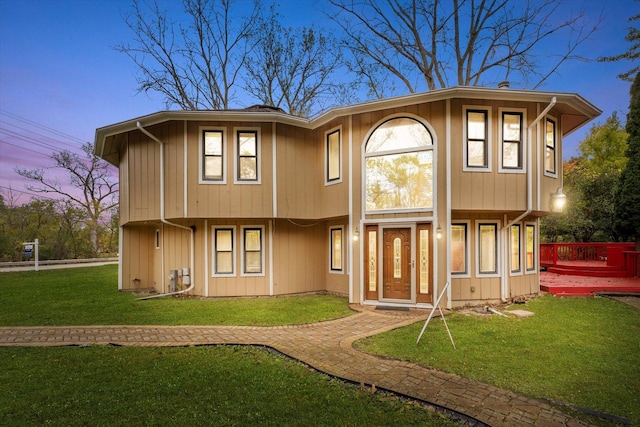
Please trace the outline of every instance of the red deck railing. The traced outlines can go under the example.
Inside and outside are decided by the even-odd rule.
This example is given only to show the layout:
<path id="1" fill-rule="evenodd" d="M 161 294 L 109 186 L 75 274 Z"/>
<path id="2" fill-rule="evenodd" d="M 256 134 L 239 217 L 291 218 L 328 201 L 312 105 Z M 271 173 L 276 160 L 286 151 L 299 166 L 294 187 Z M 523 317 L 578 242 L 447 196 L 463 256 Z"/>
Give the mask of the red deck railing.
<path id="1" fill-rule="evenodd" d="M 611 271 L 613 269 L 626 272 L 628 277 L 638 277 L 640 273 L 640 252 L 634 250 L 636 245 L 632 243 L 618 243 L 604 242 L 602 243 L 548 243 L 540 244 L 540 266 L 548 268 L 558 267 L 583 265 L 592 268 L 600 266 L 605 270 Z"/>

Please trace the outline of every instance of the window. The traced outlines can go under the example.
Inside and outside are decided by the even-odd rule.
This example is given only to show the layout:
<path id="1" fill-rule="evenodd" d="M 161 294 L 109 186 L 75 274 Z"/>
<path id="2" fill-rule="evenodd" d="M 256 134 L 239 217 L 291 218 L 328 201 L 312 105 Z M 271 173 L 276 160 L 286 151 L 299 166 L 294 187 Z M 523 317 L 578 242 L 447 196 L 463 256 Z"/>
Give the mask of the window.
<path id="1" fill-rule="evenodd" d="M 521 248 L 520 243 L 521 237 L 521 229 L 520 225 L 516 224 L 511 226 L 510 234 L 511 266 L 511 273 L 521 273 Z"/>
<path id="2" fill-rule="evenodd" d="M 498 276 L 498 262 L 497 233 L 498 227 L 497 223 L 488 223 L 482 222 L 478 224 L 478 264 L 477 269 L 478 275 L 485 275 Z"/>
<path id="3" fill-rule="evenodd" d="M 242 241 L 243 245 L 242 250 L 242 275 L 264 275 L 264 242 L 263 238 L 264 232 L 264 227 L 243 227 L 242 232 L 243 236 Z"/>
<path id="4" fill-rule="evenodd" d="M 211 181 L 224 182 L 225 177 L 224 162 L 225 157 L 224 142 L 224 134 L 222 130 L 202 130 L 202 172 L 201 176 L 203 181 Z"/>
<path id="5" fill-rule="evenodd" d="M 556 148 L 556 121 L 549 119 L 546 120 L 545 153 L 545 173 L 554 175 L 557 173 Z"/>
<path id="6" fill-rule="evenodd" d="M 526 263 L 525 268 L 527 272 L 536 272 L 536 262 L 535 249 L 536 245 L 535 238 L 535 224 L 526 224 L 525 229 L 526 234 L 525 238 L 526 252 Z"/>
<path id="7" fill-rule="evenodd" d="M 502 128 L 501 129 L 501 170 L 511 171 L 514 170 L 523 170 L 523 113 L 511 112 L 502 112 L 501 117 Z"/>
<path id="8" fill-rule="evenodd" d="M 330 272 L 342 272 L 343 268 L 343 227 L 330 228 Z"/>
<path id="9" fill-rule="evenodd" d="M 259 170 L 259 137 L 258 130 L 236 130 L 236 166 L 236 182 L 248 182 L 259 183 L 260 179 Z"/>
<path id="10" fill-rule="evenodd" d="M 468 223 L 455 223 L 451 225 L 451 273 L 457 275 L 469 275 L 468 266 L 468 259 L 469 253 L 467 245 L 468 245 Z"/>
<path id="11" fill-rule="evenodd" d="M 418 247 L 419 261 L 418 284 L 419 294 L 429 294 L 430 274 L 430 256 L 429 252 L 430 242 L 430 226 L 420 225 L 418 232 Z"/>
<path id="12" fill-rule="evenodd" d="M 489 112 L 485 110 L 466 109 L 465 142 L 466 145 L 464 150 L 465 164 L 464 170 L 490 169 L 489 160 L 490 156 L 489 133 L 489 125 L 488 120 Z"/>
<path id="13" fill-rule="evenodd" d="M 367 276 L 366 281 L 368 288 L 368 292 L 373 292 L 377 291 L 377 231 L 372 228 L 367 228 L 367 243 L 366 252 L 368 260 Z"/>
<path id="14" fill-rule="evenodd" d="M 214 240 L 213 243 L 214 247 L 213 254 L 213 276 L 235 276 L 235 241 L 234 237 L 235 231 L 234 227 L 213 227 Z"/>
<path id="15" fill-rule="evenodd" d="M 368 139 L 365 148 L 365 202 L 367 211 L 400 210 L 421 210 L 433 208 L 433 142 L 431 134 L 424 124 L 414 119 L 405 117 L 400 117 L 387 120 L 375 128 Z"/>
<path id="16" fill-rule="evenodd" d="M 325 181 L 327 184 L 336 183 L 341 181 L 341 136 L 340 129 L 338 129 L 325 134 L 326 142 L 325 154 L 326 160 L 326 170 Z"/>
<path id="17" fill-rule="evenodd" d="M 157 229 L 155 231 L 155 249 L 160 249 L 160 231 L 161 230 Z"/>

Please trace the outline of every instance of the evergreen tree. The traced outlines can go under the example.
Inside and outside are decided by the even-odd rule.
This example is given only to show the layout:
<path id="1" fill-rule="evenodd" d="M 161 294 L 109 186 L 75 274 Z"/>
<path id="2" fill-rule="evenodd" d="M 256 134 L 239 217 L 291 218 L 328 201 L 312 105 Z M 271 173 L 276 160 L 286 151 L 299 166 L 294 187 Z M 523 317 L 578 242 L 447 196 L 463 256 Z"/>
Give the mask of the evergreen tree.
<path id="1" fill-rule="evenodd" d="M 626 155 L 628 159 L 626 167 L 622 173 L 616 199 L 615 216 L 615 226 L 618 233 L 622 238 L 636 241 L 636 250 L 640 250 L 640 72 L 635 78 L 630 90 L 631 100 L 627 117 L 626 130 L 629 134 L 628 145 Z"/>

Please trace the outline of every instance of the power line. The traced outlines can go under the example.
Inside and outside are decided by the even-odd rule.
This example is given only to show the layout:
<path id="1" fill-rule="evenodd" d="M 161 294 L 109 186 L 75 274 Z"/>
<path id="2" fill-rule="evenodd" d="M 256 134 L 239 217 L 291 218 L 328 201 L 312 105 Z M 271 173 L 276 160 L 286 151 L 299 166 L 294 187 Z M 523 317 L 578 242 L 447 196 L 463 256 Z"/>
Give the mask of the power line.
<path id="1" fill-rule="evenodd" d="M 47 144 L 39 139 L 33 137 L 32 135 L 35 135 L 44 138 L 49 141 L 57 144 L 64 145 L 77 150 L 81 150 L 81 148 L 76 145 L 70 144 L 65 142 L 34 131 L 30 129 L 23 127 L 17 125 L 0 119 L 0 123 L 3 123 L 11 127 L 19 129 L 28 133 L 29 134 L 25 134 L 11 130 L 1 127 L 0 128 L 13 133 L 21 136 L 35 142 L 41 142 Z M 63 149 L 52 145 L 51 148 L 57 151 L 61 151 Z"/>
<path id="2" fill-rule="evenodd" d="M 0 188 L 8 190 L 11 192 L 14 192 L 26 195 L 29 195 L 37 198 L 41 198 L 40 197 L 49 199 L 54 200 L 60 200 L 53 197 L 40 194 L 23 191 L 17 190 L 10 187 L 5 187 L 7 186 L 0 185 Z"/>
<path id="3" fill-rule="evenodd" d="M 52 133 L 83 144 L 87 142 L 79 138 L 70 135 L 47 126 L 38 123 L 9 112 L 3 109 L 0 109 L 0 112 L 14 119 L 31 125 L 42 130 Z"/>
<path id="4" fill-rule="evenodd" d="M 9 145 L 34 153 L 47 157 L 51 156 L 48 154 L 42 153 L 25 147 L 10 143 L 6 141 L 2 140 L 0 140 L 0 144 L 1 143 Z"/>

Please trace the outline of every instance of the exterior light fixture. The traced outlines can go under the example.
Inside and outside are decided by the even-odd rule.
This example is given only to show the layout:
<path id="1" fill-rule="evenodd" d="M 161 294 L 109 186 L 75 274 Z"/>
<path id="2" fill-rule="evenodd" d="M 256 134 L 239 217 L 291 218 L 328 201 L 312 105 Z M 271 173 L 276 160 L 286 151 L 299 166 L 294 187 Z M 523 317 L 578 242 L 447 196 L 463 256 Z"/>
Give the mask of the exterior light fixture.
<path id="1" fill-rule="evenodd" d="M 436 230 L 436 239 L 440 240 L 441 239 L 443 235 L 443 231 L 441 227 L 439 225 Z"/>
<path id="2" fill-rule="evenodd" d="M 356 225 L 353 235 L 353 241 L 355 242 L 359 240 L 359 229 Z"/>
<path id="3" fill-rule="evenodd" d="M 566 203 L 566 196 L 563 192 L 560 186 L 555 193 L 551 193 L 551 212 L 562 212 L 563 208 Z"/>

